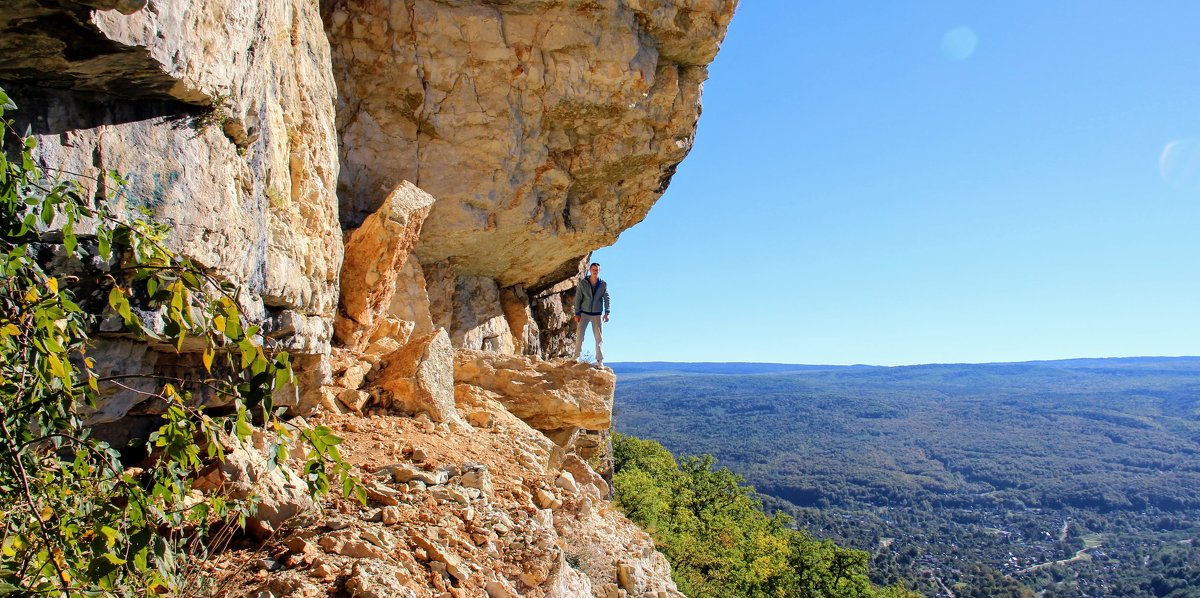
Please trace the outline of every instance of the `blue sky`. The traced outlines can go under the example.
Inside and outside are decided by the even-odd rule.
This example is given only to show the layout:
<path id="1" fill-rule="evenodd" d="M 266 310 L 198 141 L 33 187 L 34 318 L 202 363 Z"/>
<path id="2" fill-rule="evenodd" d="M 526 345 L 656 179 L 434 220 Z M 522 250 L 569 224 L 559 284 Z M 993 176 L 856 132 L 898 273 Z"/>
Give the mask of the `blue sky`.
<path id="1" fill-rule="evenodd" d="M 1200 353 L 1200 34 L 1200 2 L 810 2 L 742 0 L 704 89 L 704 108 L 694 149 L 645 221 L 622 234 L 616 245 L 596 251 L 615 306 L 604 344 L 608 361 L 745 361 L 886 365 Z"/>

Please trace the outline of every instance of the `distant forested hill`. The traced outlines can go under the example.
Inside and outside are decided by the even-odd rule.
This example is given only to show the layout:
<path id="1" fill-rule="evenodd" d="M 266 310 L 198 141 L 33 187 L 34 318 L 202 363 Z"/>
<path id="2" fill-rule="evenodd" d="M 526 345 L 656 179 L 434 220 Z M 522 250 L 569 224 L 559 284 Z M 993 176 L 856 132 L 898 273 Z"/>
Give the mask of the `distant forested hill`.
<path id="1" fill-rule="evenodd" d="M 801 365 L 766 363 L 718 362 L 694 363 L 652 362 L 618 362 L 608 364 L 615 372 L 621 375 L 648 374 L 660 375 L 672 373 L 705 374 L 756 374 L 861 369 L 870 369 L 877 366 L 837 366 Z"/>
<path id="2" fill-rule="evenodd" d="M 710 454 L 776 500 L 775 506 L 858 548 L 879 549 L 876 556 L 897 560 L 896 571 L 929 573 L 936 578 L 946 559 L 979 558 L 995 574 L 1014 575 L 1037 589 L 1094 592 L 1122 581 L 1135 584 L 1114 595 L 1169 595 L 1150 590 L 1151 579 L 1130 580 L 1121 572 L 1135 563 L 1118 560 L 1099 568 L 1097 561 L 1150 557 L 1153 546 L 1196 546 L 1200 538 L 1200 357 L 1077 360 L 975 365 L 950 364 L 884 368 L 761 364 L 610 364 L 618 374 L 615 423 L 617 431 L 660 441 L 675 454 Z M 1075 557 L 1085 538 L 1095 546 L 1076 561 L 1021 572 L 1029 565 Z M 1200 555 L 1189 553 L 1196 562 L 1183 567 L 1200 581 Z M 1042 583 L 1056 572 L 1070 577 Z M 953 549 L 965 541 L 973 550 Z"/>

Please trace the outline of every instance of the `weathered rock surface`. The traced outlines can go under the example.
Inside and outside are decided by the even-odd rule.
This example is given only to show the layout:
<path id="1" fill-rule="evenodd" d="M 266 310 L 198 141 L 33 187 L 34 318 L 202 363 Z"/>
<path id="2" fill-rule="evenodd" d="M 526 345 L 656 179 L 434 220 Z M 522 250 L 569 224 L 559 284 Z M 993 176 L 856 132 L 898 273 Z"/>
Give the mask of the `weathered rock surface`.
<path id="1" fill-rule="evenodd" d="M 422 224 L 435 199 L 408 182 L 403 180 L 387 197 L 381 207 L 366 219 L 360 227 L 349 233 L 345 246 L 346 256 L 341 272 L 340 289 L 340 306 L 335 329 L 335 338 L 342 346 L 353 349 L 362 349 L 375 331 L 378 321 L 389 313 L 396 291 L 398 279 L 409 253 L 418 240 Z"/>
<path id="2" fill-rule="evenodd" d="M 35 122 L 44 162 L 91 178 L 106 168 L 127 174 L 130 182 L 124 190 L 102 189 L 101 195 L 116 195 L 130 208 L 148 208 L 156 220 L 172 223 L 171 243 L 187 255 L 248 287 L 258 308 L 287 309 L 330 317 L 337 302 L 337 274 L 343 253 L 334 190 L 338 167 L 333 105 L 335 93 L 328 46 L 315 6 L 308 2 L 161 0 L 129 15 L 98 10 L 85 25 L 119 54 L 139 54 L 159 73 L 158 80 L 172 82 L 165 96 L 178 102 L 157 105 L 159 113 L 140 118 L 137 109 L 95 94 L 55 94 L 53 104 L 23 106 L 23 117 Z M 139 80 L 123 78 L 119 72 L 89 80 L 102 91 L 119 96 L 139 95 Z M 210 117 L 196 119 L 183 103 L 213 108 Z M 87 70 L 66 51 L 67 71 Z"/>
<path id="3" fill-rule="evenodd" d="M 443 425 L 406 417 L 323 416 L 312 422 L 327 425 L 346 440 L 341 446 L 346 459 L 373 473 L 361 472 L 372 498 L 365 507 L 351 501 L 329 498 L 324 518 L 279 529 L 266 546 L 257 572 L 236 571 L 221 586 L 245 588 L 230 595 L 254 595 L 263 590 L 318 594 L 344 592 L 364 596 L 532 596 L 570 598 L 620 596 L 681 597 L 660 554 L 654 551 L 652 540 L 605 501 L 596 500 L 584 487 L 555 483 L 564 477 L 566 461 L 547 458 L 559 448 L 507 411 L 490 393 L 469 385 L 460 385 L 458 408 L 466 412 L 492 412 L 493 426 L 455 431 Z M 585 462 L 573 461 L 567 478 L 592 479 L 596 475 Z"/>
<path id="4" fill-rule="evenodd" d="M 326 38 L 315 3 L 292 0 L 153 0 L 138 11 L 138 2 L 18 2 L 0 13 L 1 48 L 20 47 L 0 60 L 0 80 L 17 82 L 13 93 L 21 108 L 12 114 L 31 127 L 38 141 L 37 159 L 53 169 L 79 174 L 89 194 L 113 200 L 128 214 L 150 213 L 152 219 L 169 225 L 169 246 L 241 287 L 242 311 L 253 321 L 261 323 L 271 343 L 296 354 L 321 355 L 329 352 L 342 248 L 335 190 L 338 167 L 334 112 L 335 88 Z M 102 176 L 108 169 L 124 174 L 129 183 L 120 188 Z M 297 378 L 317 385 L 324 377 L 318 373 Z M 149 372 L 153 363 L 125 363 Z M 127 13 L 91 9 L 117 6 Z M 136 400 L 117 392 L 119 403 Z M 305 362 L 321 368 L 320 360 Z"/>
<path id="5" fill-rule="evenodd" d="M 256 433 L 248 443 L 231 443 L 224 460 L 197 481 L 194 487 L 198 490 L 222 493 L 238 499 L 255 498 L 258 504 L 254 515 L 248 520 L 247 529 L 258 538 L 267 538 L 286 524 L 299 524 L 303 518 L 315 518 L 318 513 L 316 505 L 303 479 L 285 464 L 274 463 L 272 457 L 268 456 L 269 440 L 265 434 Z"/>
<path id="6" fill-rule="evenodd" d="M 594 430 L 607 429 L 610 425 L 616 377 L 611 371 L 572 361 L 545 361 L 535 358 L 459 349 L 454 354 L 454 377 L 457 382 L 473 385 L 496 393 L 509 411 L 536 429 L 545 431 L 578 428 Z"/>
<path id="7" fill-rule="evenodd" d="M 516 352 L 517 340 L 512 333 L 501 299 L 501 292 L 494 279 L 482 276 L 461 276 L 456 278 L 454 295 L 452 300 L 453 308 L 450 331 L 452 343 L 456 348 L 464 348 L 511 354 Z"/>
<path id="8" fill-rule="evenodd" d="M 131 48 L 115 42 L 96 29 L 90 21 L 92 9 L 108 10 L 115 9 L 124 14 L 130 14 L 144 8 L 146 0 L 118 0 L 111 2 L 67 2 L 52 4 L 35 0 L 9 0 L 0 16 L 0 49 L 4 58 L 0 61 L 0 79 L 11 85 L 27 84 L 102 93 L 121 91 L 124 97 L 168 99 L 179 82 L 166 75 L 145 49 Z M 86 60 L 79 60 L 80 54 L 86 55 Z"/>
<path id="9" fill-rule="evenodd" d="M 573 306 L 576 278 L 572 277 L 543 291 L 531 299 L 531 309 L 538 326 L 539 341 L 542 353 L 540 356 L 546 359 L 568 357 L 572 356 L 577 325 L 573 319 L 574 312 Z"/>
<path id="10" fill-rule="evenodd" d="M 380 369 L 372 377 L 373 382 L 385 394 L 381 399 L 386 406 L 411 414 L 426 413 L 435 421 L 456 421 L 458 417 L 454 401 L 454 379 L 453 350 L 444 329 L 439 330 L 411 340 L 407 345 L 383 358 Z"/>
<path id="11" fill-rule="evenodd" d="M 430 309 L 431 301 L 427 288 L 425 276 L 419 260 L 416 256 L 410 254 L 397 275 L 389 314 L 401 320 L 413 322 L 415 335 L 425 334 L 433 330 L 434 326 Z"/>
<path id="12" fill-rule="evenodd" d="M 514 344 L 514 353 L 533 356 L 542 357 L 542 350 L 540 342 L 540 327 L 534 316 L 530 299 L 522 286 L 516 285 L 500 290 L 500 304 Z"/>
<path id="13" fill-rule="evenodd" d="M 690 149 L 699 112 L 700 89 L 733 11 L 736 1 L 605 0 L 585 3 L 520 0 L 510 2 L 413 0 L 366 3 L 338 0 L 323 9 L 339 88 L 338 130 L 343 144 L 339 192 L 343 220 L 354 226 L 371 213 L 399 180 L 410 180 L 437 198 L 416 250 L 424 265 L 448 260 L 457 275 L 494 277 L 501 288 L 520 284 L 537 291 L 575 273 L 578 260 L 596 248 L 611 244 L 623 230 L 642 220 Z"/>
<path id="14" fill-rule="evenodd" d="M 597 500 L 608 497 L 611 492 L 609 485 L 600 474 L 593 470 L 591 466 L 577 455 L 572 454 L 566 456 L 562 465 L 563 473 L 571 475 L 571 480 L 580 493 L 590 496 Z"/>
<path id="15" fill-rule="evenodd" d="M 417 594 L 410 588 L 403 585 L 398 575 L 385 564 L 377 561 L 366 560 L 355 563 L 345 586 L 347 591 L 354 598 L 415 598 Z"/>

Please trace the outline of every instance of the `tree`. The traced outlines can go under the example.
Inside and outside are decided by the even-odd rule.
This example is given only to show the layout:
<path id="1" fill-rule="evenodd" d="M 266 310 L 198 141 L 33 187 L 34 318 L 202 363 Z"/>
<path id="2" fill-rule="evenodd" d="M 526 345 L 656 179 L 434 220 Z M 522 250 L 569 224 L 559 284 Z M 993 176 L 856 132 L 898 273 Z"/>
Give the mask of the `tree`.
<path id="1" fill-rule="evenodd" d="M 809 596 L 909 596 L 900 586 L 882 590 L 871 586 L 867 574 L 868 554 L 860 551 L 843 549 L 828 541 L 820 542 L 808 535 L 790 528 L 791 520 L 783 514 L 767 517 L 752 487 L 726 468 L 718 468 L 712 455 L 685 458 L 680 464 L 659 443 L 614 433 L 614 483 L 618 506 L 634 521 L 649 532 L 672 565 L 673 576 L 681 591 L 690 596 L 796 597 Z"/>

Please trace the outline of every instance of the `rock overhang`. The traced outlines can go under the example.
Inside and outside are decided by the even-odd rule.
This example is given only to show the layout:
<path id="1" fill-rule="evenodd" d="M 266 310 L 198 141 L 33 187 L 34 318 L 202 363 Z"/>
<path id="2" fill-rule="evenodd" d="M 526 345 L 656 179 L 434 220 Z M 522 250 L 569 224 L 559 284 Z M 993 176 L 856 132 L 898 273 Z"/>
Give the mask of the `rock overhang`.
<path id="1" fill-rule="evenodd" d="M 492 277 L 502 286 L 545 288 L 573 274 L 563 264 L 577 263 L 597 248 L 613 244 L 621 232 L 642 220 L 690 149 L 700 109 L 700 90 L 736 3 L 730 0 L 684 2 L 618 1 L 437 2 L 432 0 L 397 1 L 367 5 L 333 1 L 322 7 L 340 89 L 338 122 L 343 166 L 338 188 L 343 226 L 355 228 L 401 180 L 411 181 L 437 199 L 415 251 L 424 264 L 447 262 L 457 274 Z"/>

